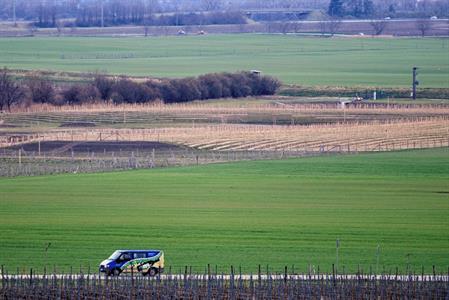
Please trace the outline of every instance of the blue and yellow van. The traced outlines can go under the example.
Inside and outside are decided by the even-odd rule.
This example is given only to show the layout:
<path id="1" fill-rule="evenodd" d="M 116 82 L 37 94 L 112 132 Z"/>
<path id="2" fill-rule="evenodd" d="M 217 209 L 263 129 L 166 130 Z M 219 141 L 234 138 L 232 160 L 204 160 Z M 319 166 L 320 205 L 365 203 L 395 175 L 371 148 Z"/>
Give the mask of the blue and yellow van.
<path id="1" fill-rule="evenodd" d="M 164 253 L 160 250 L 116 250 L 109 258 L 101 262 L 99 267 L 99 271 L 109 276 L 112 275 L 117 276 L 122 273 L 139 272 L 146 276 L 154 276 L 163 271 L 164 267 Z"/>

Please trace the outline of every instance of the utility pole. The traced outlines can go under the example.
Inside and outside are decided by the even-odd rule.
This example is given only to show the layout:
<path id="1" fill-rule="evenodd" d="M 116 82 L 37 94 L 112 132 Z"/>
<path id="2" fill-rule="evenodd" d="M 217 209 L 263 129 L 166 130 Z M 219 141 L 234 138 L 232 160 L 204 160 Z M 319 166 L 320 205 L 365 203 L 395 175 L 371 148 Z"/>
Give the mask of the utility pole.
<path id="1" fill-rule="evenodd" d="M 100 3 L 101 5 L 101 27 L 104 27 L 104 2 L 103 0 L 99 1 L 102 3 Z"/>
<path id="2" fill-rule="evenodd" d="M 336 272 L 338 275 L 339 268 L 338 270 L 339 264 L 339 255 L 340 241 L 338 238 L 336 241 Z"/>
<path id="3" fill-rule="evenodd" d="M 380 256 L 380 246 L 378 243 L 376 253 L 376 275 L 378 275 L 379 260 Z"/>
<path id="4" fill-rule="evenodd" d="M 413 67 L 413 75 L 412 92 L 412 96 L 413 100 L 416 100 L 416 91 L 418 84 L 419 86 L 419 81 L 417 80 L 418 72 L 417 73 L 418 68 L 417 67 Z"/>
<path id="5" fill-rule="evenodd" d="M 51 245 L 51 242 L 50 242 L 46 244 L 45 247 L 44 254 L 45 252 L 45 267 L 47 266 L 48 262 L 48 251 Z"/>
<path id="6" fill-rule="evenodd" d="M 13 22 L 15 28 L 17 26 L 16 17 L 16 0 L 13 0 Z"/>
<path id="7" fill-rule="evenodd" d="M 101 27 L 104 27 L 104 2 L 105 1 L 101 0 Z"/>

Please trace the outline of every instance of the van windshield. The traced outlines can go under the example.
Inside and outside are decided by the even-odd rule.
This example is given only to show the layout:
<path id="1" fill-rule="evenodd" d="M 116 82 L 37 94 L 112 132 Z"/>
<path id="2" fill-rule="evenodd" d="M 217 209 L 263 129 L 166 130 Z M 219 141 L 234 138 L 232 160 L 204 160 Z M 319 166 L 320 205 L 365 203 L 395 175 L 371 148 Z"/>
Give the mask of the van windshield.
<path id="1" fill-rule="evenodd" d="M 108 258 L 111 260 L 115 260 L 119 258 L 121 254 L 121 253 L 120 251 L 116 251 Z"/>

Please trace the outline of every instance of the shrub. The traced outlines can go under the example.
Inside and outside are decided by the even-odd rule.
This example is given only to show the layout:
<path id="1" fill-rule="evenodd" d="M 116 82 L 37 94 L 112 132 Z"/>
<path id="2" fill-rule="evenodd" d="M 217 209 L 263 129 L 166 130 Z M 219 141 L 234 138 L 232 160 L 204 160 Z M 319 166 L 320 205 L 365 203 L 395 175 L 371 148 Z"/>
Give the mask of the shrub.
<path id="1" fill-rule="evenodd" d="M 160 81 L 153 80 L 141 83 L 125 78 L 114 80 L 110 79 L 103 75 L 96 75 L 91 84 L 79 84 L 67 87 L 58 87 L 59 92 L 56 92 L 52 84 L 44 80 L 33 78 L 27 83 L 33 103 L 51 103 L 59 105 L 67 104 L 81 104 L 101 100 L 106 101 L 111 100 L 115 103 L 146 103 L 161 100 L 167 103 L 187 102 L 197 100 L 224 98 L 231 97 L 235 98 L 259 95 L 270 95 L 275 93 L 281 84 L 277 79 L 267 76 L 262 76 L 248 72 L 240 72 L 238 73 L 220 73 L 208 74 L 197 77 L 191 77 L 180 79 L 167 79 Z"/>
<path id="2" fill-rule="evenodd" d="M 230 91 L 232 98 L 246 97 L 252 94 L 252 90 L 250 85 L 249 82 L 250 82 L 248 73 L 245 73 L 241 72 L 243 73 L 227 74 L 225 75 L 229 78 L 230 84 Z"/>
<path id="3" fill-rule="evenodd" d="M 96 75 L 93 83 L 94 85 L 98 90 L 100 94 L 101 99 L 105 100 L 109 100 L 113 91 L 113 87 L 115 83 L 115 81 L 106 77 L 107 76 L 101 75 Z"/>
<path id="4" fill-rule="evenodd" d="M 187 102 L 201 99 L 201 92 L 199 88 L 198 80 L 191 78 L 187 78 L 183 79 L 177 79 L 171 80 L 171 85 L 175 92 L 178 98 L 171 98 L 172 102 Z"/>
<path id="5" fill-rule="evenodd" d="M 174 89 L 172 85 L 171 81 L 167 80 L 168 81 L 164 81 L 159 85 L 159 89 L 161 96 L 162 100 L 166 103 L 176 102 L 175 101 L 177 98 L 178 100 L 177 90 Z"/>
<path id="6" fill-rule="evenodd" d="M 32 77 L 34 78 L 29 79 L 27 83 L 28 88 L 30 96 L 32 102 L 37 103 L 54 103 L 55 95 L 55 91 L 53 85 L 49 82 L 45 80 L 40 79 L 36 77 Z"/>
<path id="7" fill-rule="evenodd" d="M 10 112 L 12 105 L 18 105 L 22 104 L 23 100 L 25 99 L 24 94 L 24 90 L 22 86 L 14 80 L 10 74 L 9 70 L 5 68 L 6 69 L 0 69 L 0 111 L 2 111 L 6 108 Z"/>
<path id="8" fill-rule="evenodd" d="M 273 77 L 269 76 L 262 76 L 260 77 L 260 81 L 259 88 L 260 86 L 259 95 L 274 95 L 280 87 L 281 86 L 281 82 L 277 79 Z"/>
<path id="9" fill-rule="evenodd" d="M 75 85 L 62 92 L 65 102 L 69 104 L 79 104 L 95 102 L 96 100 L 100 98 L 100 93 L 96 87 L 90 84 L 84 85 L 78 84 L 80 85 Z"/>
<path id="10" fill-rule="evenodd" d="M 121 79 L 116 82 L 112 88 L 113 97 L 110 98 L 116 103 L 143 103 L 150 102 L 158 98 L 159 93 L 156 93 L 145 84 L 135 82 L 128 79 Z"/>

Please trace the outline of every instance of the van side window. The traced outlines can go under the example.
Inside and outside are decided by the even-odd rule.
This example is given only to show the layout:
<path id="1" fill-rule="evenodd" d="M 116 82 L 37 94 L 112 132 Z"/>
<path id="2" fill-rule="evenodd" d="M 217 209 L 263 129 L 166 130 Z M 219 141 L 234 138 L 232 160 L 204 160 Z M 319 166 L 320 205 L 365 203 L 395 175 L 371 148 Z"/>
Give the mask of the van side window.
<path id="1" fill-rule="evenodd" d="M 146 253 L 134 253 L 134 259 L 141 258 L 145 258 L 146 257 Z"/>
<path id="2" fill-rule="evenodd" d="M 124 262 L 131 260 L 131 257 L 129 253 L 122 253 L 118 260 Z"/>

